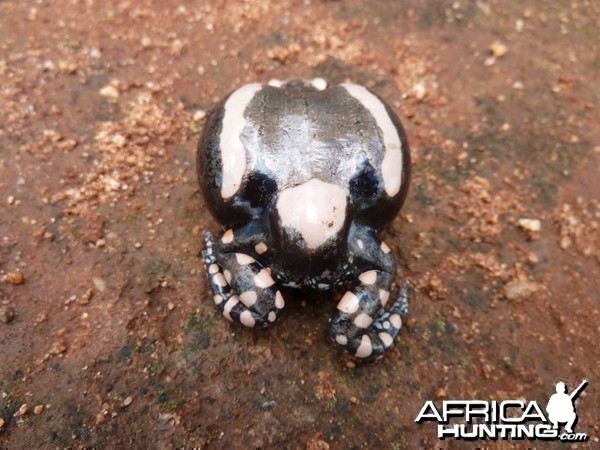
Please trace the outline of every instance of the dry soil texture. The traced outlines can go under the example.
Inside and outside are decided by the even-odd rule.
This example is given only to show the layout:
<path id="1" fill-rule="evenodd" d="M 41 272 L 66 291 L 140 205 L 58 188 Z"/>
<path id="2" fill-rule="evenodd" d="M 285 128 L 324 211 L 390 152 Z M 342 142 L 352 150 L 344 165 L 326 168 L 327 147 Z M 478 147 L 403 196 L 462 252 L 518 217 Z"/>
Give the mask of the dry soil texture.
<path id="1" fill-rule="evenodd" d="M 2 0 L 0 6 L 0 448 L 307 448 L 312 449 L 460 447 L 460 441 L 438 441 L 433 423 L 415 424 L 415 417 L 425 401 L 451 399 L 534 400 L 544 407 L 559 379 L 572 388 L 586 377 L 591 381 L 576 402 L 579 420 L 576 430 L 590 435 L 586 446 L 597 445 L 599 427 L 600 179 L 600 4 L 596 1 L 277 1 L 263 0 L 202 2 L 66 0 L 44 1 Z M 387 100 L 403 119 L 413 150 L 413 180 L 406 207 L 383 234 L 399 263 L 397 284 L 406 279 L 412 284 L 411 315 L 395 348 L 380 362 L 359 366 L 327 340 L 327 324 L 338 294 L 288 293 L 288 312 L 278 325 L 264 332 L 247 331 L 224 320 L 215 311 L 198 256 L 202 229 L 219 230 L 204 205 L 195 174 L 195 148 L 206 110 L 243 82 L 316 76 L 338 83 L 348 80 L 366 85 Z M 504 448 L 524 444 L 502 441 L 485 445 Z M 531 442 L 538 447 L 563 448 L 561 443 Z"/>

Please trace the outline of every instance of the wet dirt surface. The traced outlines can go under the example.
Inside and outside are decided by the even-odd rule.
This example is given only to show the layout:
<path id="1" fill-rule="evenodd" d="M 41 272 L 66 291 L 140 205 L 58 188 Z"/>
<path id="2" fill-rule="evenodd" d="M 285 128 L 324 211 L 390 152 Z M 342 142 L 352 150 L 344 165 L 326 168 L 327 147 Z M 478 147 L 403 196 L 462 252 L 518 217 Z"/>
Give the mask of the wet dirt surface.
<path id="1" fill-rule="evenodd" d="M 455 441 L 438 441 L 434 424 L 414 422 L 425 401 L 446 399 L 535 400 L 544 408 L 559 379 L 573 389 L 585 377 L 590 383 L 577 400 L 578 430 L 588 434 L 591 447 L 600 433 L 599 395 L 600 213 L 600 151 L 598 102 L 600 95 L 600 5 L 595 1 L 499 2 L 383 2 L 248 2 L 84 1 L 0 1 L 0 279 L 0 448 L 159 448 L 182 447 L 237 448 L 373 448 L 462 447 Z M 412 147 L 413 173 L 410 195 L 399 217 L 382 233 L 399 263 L 397 284 L 407 279 L 413 287 L 410 317 L 395 348 L 380 362 L 360 365 L 341 353 L 327 339 L 327 324 L 336 302 L 332 295 L 288 292 L 287 313 L 272 330 L 249 332 L 222 319 L 214 308 L 198 255 L 202 229 L 218 230 L 199 192 L 195 171 L 195 148 L 206 110 L 243 82 L 321 76 L 333 84 L 348 80 L 366 85 L 387 100 L 402 118 Z M 524 445 L 506 441 L 485 444 L 505 448 Z M 562 448 L 562 443 L 537 442 L 541 447 Z"/>

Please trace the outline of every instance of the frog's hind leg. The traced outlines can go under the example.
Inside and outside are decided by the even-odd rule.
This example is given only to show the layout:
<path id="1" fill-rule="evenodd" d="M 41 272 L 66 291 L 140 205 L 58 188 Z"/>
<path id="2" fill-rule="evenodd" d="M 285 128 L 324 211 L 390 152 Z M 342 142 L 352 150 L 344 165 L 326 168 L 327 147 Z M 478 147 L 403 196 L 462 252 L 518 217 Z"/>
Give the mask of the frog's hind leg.
<path id="1" fill-rule="evenodd" d="M 268 269 L 262 266 L 254 257 L 242 252 L 228 251 L 214 245 L 211 233 L 205 233 L 206 249 L 202 253 L 207 275 L 213 291 L 213 298 L 216 305 L 225 318 L 251 328 L 264 328 L 275 322 L 280 315 L 284 306 L 284 299 Z"/>
<path id="2" fill-rule="evenodd" d="M 347 351 L 359 359 L 372 359 L 382 355 L 391 348 L 402 326 L 402 318 L 407 310 L 407 304 L 408 290 L 406 286 L 402 288 L 399 298 L 389 310 L 383 307 L 389 297 L 389 274 L 373 269 L 362 274 L 361 278 L 371 284 L 362 283 L 355 288 L 346 292 L 338 304 L 337 309 L 331 321 L 330 332 L 333 339 Z"/>
<path id="3" fill-rule="evenodd" d="M 330 333 L 332 339 L 357 358 L 369 360 L 381 356 L 392 347 L 402 325 L 402 317 L 408 314 L 408 286 L 403 287 L 398 298 L 389 309 L 384 308 L 388 301 L 396 267 L 388 247 L 378 239 L 374 231 L 355 228 L 351 231 L 349 245 L 354 258 L 358 259 L 357 271 L 358 275 L 353 287 L 343 295 L 331 320 Z"/>

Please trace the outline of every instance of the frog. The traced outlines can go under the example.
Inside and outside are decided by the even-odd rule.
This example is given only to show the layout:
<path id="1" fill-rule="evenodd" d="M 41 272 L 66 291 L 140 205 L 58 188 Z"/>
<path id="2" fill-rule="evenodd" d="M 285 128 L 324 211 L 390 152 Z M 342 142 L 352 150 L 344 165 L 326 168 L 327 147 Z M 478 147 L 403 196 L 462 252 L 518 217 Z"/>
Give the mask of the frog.
<path id="1" fill-rule="evenodd" d="M 378 235 L 398 214 L 407 197 L 411 167 L 410 150 L 405 130 L 398 116 L 380 97 L 362 85 L 347 82 L 331 86 L 322 78 L 277 80 L 245 84 L 227 95 L 207 115 L 197 149 L 197 168 L 199 183 L 208 209 L 225 230 L 217 239 L 210 231 L 204 232 L 205 248 L 201 253 L 215 305 L 226 319 L 248 328 L 266 328 L 277 322 L 285 308 L 285 289 L 299 289 L 337 293 L 339 299 L 328 324 L 331 340 L 357 359 L 366 361 L 382 357 L 394 344 L 408 312 L 408 282 L 402 285 L 395 301 L 389 302 L 396 273 L 396 262 L 389 246 Z"/>

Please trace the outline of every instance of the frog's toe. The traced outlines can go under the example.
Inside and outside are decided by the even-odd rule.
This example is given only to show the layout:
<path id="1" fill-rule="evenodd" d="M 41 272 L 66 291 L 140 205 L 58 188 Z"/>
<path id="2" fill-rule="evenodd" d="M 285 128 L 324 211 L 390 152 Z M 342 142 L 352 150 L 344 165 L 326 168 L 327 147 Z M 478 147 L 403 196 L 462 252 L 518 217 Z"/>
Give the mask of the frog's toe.
<path id="1" fill-rule="evenodd" d="M 381 286 L 389 286 L 391 276 L 385 272 L 373 270 L 364 273 L 359 277 L 361 284 L 355 288 L 346 292 L 338 304 L 336 312 L 331 320 L 330 333 L 332 339 L 349 353 L 362 360 L 371 360 L 383 355 L 392 347 L 398 335 L 402 325 L 402 318 L 407 312 L 407 301 L 408 291 L 406 286 L 402 288 L 399 298 L 388 310 L 384 308 L 390 295 L 388 290 Z"/>
<path id="2" fill-rule="evenodd" d="M 213 299 L 216 305 L 225 318 L 251 328 L 264 328 L 276 322 L 282 312 L 285 302 L 276 282 L 272 278 L 269 270 L 265 268 L 252 257 L 243 253 L 224 253 L 216 256 L 208 246 L 203 255 L 206 272 L 213 291 Z"/>

